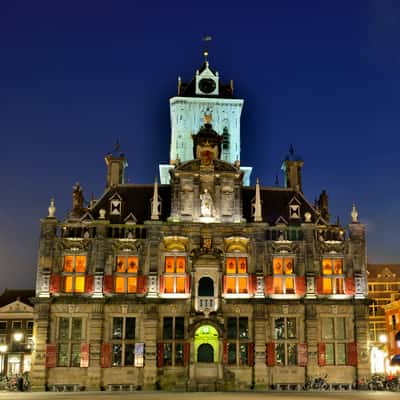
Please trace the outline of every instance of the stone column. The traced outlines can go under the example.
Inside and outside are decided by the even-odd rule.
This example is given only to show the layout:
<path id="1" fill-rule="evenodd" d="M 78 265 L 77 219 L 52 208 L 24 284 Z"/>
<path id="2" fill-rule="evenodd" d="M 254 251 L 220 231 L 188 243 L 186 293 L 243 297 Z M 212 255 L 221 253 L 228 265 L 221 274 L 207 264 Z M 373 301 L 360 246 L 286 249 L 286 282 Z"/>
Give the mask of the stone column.
<path id="1" fill-rule="evenodd" d="M 143 374 L 144 379 L 143 388 L 145 390 L 154 390 L 156 385 L 157 377 L 157 337 L 159 317 L 155 305 L 145 305 L 144 326 L 145 358 L 145 364 Z"/>
<path id="2" fill-rule="evenodd" d="M 101 346 L 104 335 L 104 309 L 103 300 L 97 300 L 95 304 L 91 304 L 91 310 L 88 322 L 89 326 L 88 330 L 90 334 L 87 339 L 90 351 L 88 372 L 87 377 L 86 390 L 100 390 L 103 383 L 101 364 Z"/>
<path id="3" fill-rule="evenodd" d="M 47 380 L 46 357 L 46 346 L 48 339 L 50 308 L 50 299 L 41 299 L 35 298 L 34 303 L 34 335 L 35 339 L 34 348 L 32 354 L 32 368 L 31 373 L 32 387 L 32 391 L 44 391 Z"/>
<path id="4" fill-rule="evenodd" d="M 357 345 L 357 353 L 358 357 L 357 362 L 358 363 L 357 367 L 356 376 L 357 380 L 361 378 L 367 378 L 371 375 L 370 366 L 369 351 L 368 347 L 369 331 L 369 312 L 368 299 L 362 300 L 356 300 L 354 311 L 355 325 L 355 330 L 354 334 Z"/>
<path id="5" fill-rule="evenodd" d="M 254 307 L 254 349 L 255 353 L 254 376 L 254 390 L 265 390 L 268 384 L 267 379 L 266 354 L 266 333 L 267 329 L 265 312 L 263 304 L 256 304 Z"/>
<path id="6" fill-rule="evenodd" d="M 306 368 L 306 376 L 319 376 L 318 353 L 318 323 L 316 309 L 316 303 L 305 303 L 305 340 L 307 344 L 308 350 L 308 364 Z"/>

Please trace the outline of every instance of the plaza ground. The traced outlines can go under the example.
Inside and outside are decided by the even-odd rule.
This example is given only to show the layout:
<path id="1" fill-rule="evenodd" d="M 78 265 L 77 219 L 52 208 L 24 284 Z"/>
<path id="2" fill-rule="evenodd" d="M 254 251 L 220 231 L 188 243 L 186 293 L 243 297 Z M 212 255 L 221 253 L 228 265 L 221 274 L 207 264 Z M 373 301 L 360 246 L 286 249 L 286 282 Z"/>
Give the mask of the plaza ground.
<path id="1" fill-rule="evenodd" d="M 184 400 L 188 399 L 207 400 L 275 400 L 298 399 L 306 399 L 311 398 L 317 400 L 360 400 L 364 399 L 369 400 L 390 400 L 399 399 L 399 392 L 378 392 L 368 391 L 336 393 L 323 392 L 319 393 L 312 392 L 292 393 L 251 392 L 190 392 L 182 393 L 157 391 L 151 392 L 141 392 L 124 393 L 106 392 L 55 393 L 51 392 L 27 392 L 23 393 L 17 392 L 4 392 L 0 393 L 0 400 L 4 399 L 23 400 L 44 400 L 48 399 L 61 400 L 77 400 L 81 399 L 88 400 L 93 400 L 110 399 L 115 400 L 119 399 L 130 400 L 157 400 L 161 399 L 170 400 Z"/>

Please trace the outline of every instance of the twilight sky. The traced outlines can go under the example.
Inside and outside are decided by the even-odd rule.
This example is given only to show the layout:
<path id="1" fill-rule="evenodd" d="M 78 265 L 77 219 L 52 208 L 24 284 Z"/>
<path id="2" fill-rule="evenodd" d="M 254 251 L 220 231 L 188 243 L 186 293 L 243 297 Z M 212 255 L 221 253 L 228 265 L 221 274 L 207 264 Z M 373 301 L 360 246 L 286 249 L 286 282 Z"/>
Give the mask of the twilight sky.
<path id="1" fill-rule="evenodd" d="M 349 223 L 352 202 L 356 201 L 361 222 L 367 223 L 369 262 L 400 263 L 399 228 L 399 207 L 400 61 L 400 4 L 397 0 L 276 1 L 132 1 L 21 1 L 1 0 L 0 7 L 0 177 L 2 192 L 0 198 L 0 288 L 34 288 L 40 218 L 46 217 L 49 198 L 55 196 L 58 218 L 63 219 L 71 204 L 72 187 L 77 180 L 82 184 L 86 199 L 100 196 L 105 186 L 104 156 L 118 139 L 128 159 L 128 178 L 133 183 L 151 183 L 158 172 L 158 164 L 168 162 L 170 131 L 168 99 L 176 94 L 178 76 L 188 82 L 202 62 L 202 37 L 207 34 L 214 38 L 210 46 L 210 65 L 219 71 L 223 81 L 235 80 L 235 96 L 245 99 L 242 121 L 242 165 L 253 165 L 253 182 L 258 176 L 263 186 L 273 185 L 275 174 L 280 172 L 280 165 L 291 143 L 304 160 L 303 190 L 311 202 L 323 189 L 328 190 L 332 220 L 339 216 L 343 224 Z"/>

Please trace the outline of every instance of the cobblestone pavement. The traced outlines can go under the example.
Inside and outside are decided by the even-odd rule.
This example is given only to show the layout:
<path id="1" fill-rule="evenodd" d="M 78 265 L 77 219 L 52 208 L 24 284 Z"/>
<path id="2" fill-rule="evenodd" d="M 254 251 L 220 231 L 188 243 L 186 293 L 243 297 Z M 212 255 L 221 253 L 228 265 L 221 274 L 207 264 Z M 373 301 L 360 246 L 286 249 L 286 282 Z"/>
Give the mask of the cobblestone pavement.
<path id="1" fill-rule="evenodd" d="M 74 400 L 104 400 L 108 399 L 115 400 L 119 399 L 128 400 L 185 400 L 189 399 L 194 400 L 275 400 L 303 399 L 328 400 L 392 400 L 400 398 L 399 393 L 389 392 L 357 392 L 331 393 L 327 392 L 317 393 L 313 392 L 291 393 L 249 392 L 192 392 L 188 393 L 166 392 L 157 391 L 151 392 L 140 391 L 140 392 L 125 393 L 95 392 L 65 393 L 41 392 L 27 392 L 23 393 L 17 392 L 0 392 L 0 400 L 6 399 L 9 400 L 45 400 L 49 399 L 60 400 L 65 400 L 69 399 Z"/>

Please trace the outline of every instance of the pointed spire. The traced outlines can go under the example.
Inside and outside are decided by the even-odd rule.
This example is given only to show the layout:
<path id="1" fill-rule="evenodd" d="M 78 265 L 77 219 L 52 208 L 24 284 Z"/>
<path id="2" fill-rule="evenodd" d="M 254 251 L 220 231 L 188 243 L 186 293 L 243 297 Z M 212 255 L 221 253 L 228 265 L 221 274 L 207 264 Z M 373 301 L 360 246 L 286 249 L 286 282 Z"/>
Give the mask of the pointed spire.
<path id="1" fill-rule="evenodd" d="M 152 207 L 151 220 L 159 220 L 159 207 L 158 188 L 158 184 L 157 177 L 155 177 L 154 188 L 152 204 Z"/>
<path id="2" fill-rule="evenodd" d="M 48 217 L 46 218 L 55 218 L 56 207 L 55 206 L 55 199 L 53 198 L 50 199 L 50 204 L 48 208 Z"/>
<path id="3" fill-rule="evenodd" d="M 256 193 L 254 211 L 254 222 L 262 222 L 262 209 L 261 205 L 260 186 L 259 180 L 257 177 L 256 182 Z"/>
<path id="4" fill-rule="evenodd" d="M 208 53 L 209 55 L 208 48 L 208 41 L 209 43 L 212 39 L 212 37 L 208 35 L 207 35 L 202 38 L 202 39 L 205 44 L 204 48 L 203 55 L 205 59 L 205 61 L 208 65 Z"/>
<path id="5" fill-rule="evenodd" d="M 355 203 L 353 203 L 352 208 L 351 214 L 352 222 L 353 223 L 358 223 L 358 213 Z"/>

